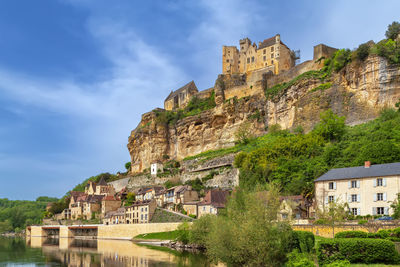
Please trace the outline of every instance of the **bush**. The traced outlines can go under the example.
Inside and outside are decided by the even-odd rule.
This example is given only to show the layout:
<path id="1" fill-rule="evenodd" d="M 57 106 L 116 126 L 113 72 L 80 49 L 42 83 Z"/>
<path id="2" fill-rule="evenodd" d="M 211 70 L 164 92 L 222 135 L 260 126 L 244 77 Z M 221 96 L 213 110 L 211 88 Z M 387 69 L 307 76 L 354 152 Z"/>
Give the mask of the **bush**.
<path id="1" fill-rule="evenodd" d="M 368 234 L 367 232 L 359 231 L 342 231 L 344 232 L 340 232 L 336 234 L 335 233 L 335 238 L 368 238 Z"/>
<path id="2" fill-rule="evenodd" d="M 338 72 L 351 61 L 351 51 L 348 49 L 339 49 L 335 54 L 332 61 L 333 61 L 333 69 L 337 72 Z"/>
<path id="3" fill-rule="evenodd" d="M 205 215 L 198 219 L 198 220 L 194 221 L 191 227 L 190 238 L 190 242 L 191 244 L 195 244 L 206 248 L 208 235 L 210 231 L 215 219 L 215 215 Z"/>
<path id="4" fill-rule="evenodd" d="M 359 46 L 355 52 L 355 57 L 360 61 L 364 61 L 368 56 L 370 52 L 370 45 L 368 43 L 364 43 Z"/>
<path id="5" fill-rule="evenodd" d="M 314 132 L 322 137 L 326 140 L 332 141 L 335 140 L 340 140 L 343 135 L 344 135 L 346 127 L 345 124 L 345 117 L 340 117 L 335 114 L 330 109 L 320 113 L 320 121 L 315 127 L 313 131 Z"/>
<path id="6" fill-rule="evenodd" d="M 358 221 L 359 226 L 360 225 L 363 225 L 369 222 L 367 221 L 369 220 L 366 220 L 362 219 Z"/>
<path id="7" fill-rule="evenodd" d="M 379 56 L 386 58 L 389 62 L 391 64 L 396 64 L 400 63 L 400 45 L 396 42 L 391 39 L 387 40 L 383 40 L 379 42 L 375 45 L 374 52 L 375 53 Z"/>
<path id="8" fill-rule="evenodd" d="M 188 223 L 186 222 L 185 222 L 178 226 L 177 231 L 178 231 L 177 236 L 177 241 L 182 242 L 184 244 L 188 244 L 190 240 L 189 238 L 190 234 L 190 230 L 189 232 L 190 227 Z"/>
<path id="9" fill-rule="evenodd" d="M 318 264 L 323 265 L 328 264 L 338 260 L 348 260 L 352 263 L 367 263 L 365 264 L 378 263 L 395 264 L 399 262 L 399 256 L 396 250 L 393 242 L 386 240 L 381 240 L 365 238 L 364 239 L 360 238 L 338 239 L 327 239 L 320 241 L 317 250 Z"/>
<path id="10" fill-rule="evenodd" d="M 303 253 L 310 253 L 313 251 L 315 244 L 315 238 L 313 233 L 305 231 L 293 231 L 292 238 L 292 240 L 290 246 L 292 249 L 296 249 L 300 252 Z"/>
<path id="11" fill-rule="evenodd" d="M 289 254 L 288 255 L 288 261 L 285 266 L 286 267 L 315 267 L 315 265 L 313 261 L 311 260 L 307 254 L 304 254 L 300 253 L 296 250 L 295 250 Z"/>

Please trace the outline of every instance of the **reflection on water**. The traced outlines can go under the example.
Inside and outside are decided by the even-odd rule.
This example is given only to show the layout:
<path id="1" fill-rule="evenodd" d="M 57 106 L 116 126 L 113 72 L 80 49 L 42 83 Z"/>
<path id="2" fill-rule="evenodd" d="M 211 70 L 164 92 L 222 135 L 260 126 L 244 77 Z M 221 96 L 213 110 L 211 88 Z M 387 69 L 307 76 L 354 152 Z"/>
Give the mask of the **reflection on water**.
<path id="1" fill-rule="evenodd" d="M 19 239 L 12 239 L 0 238 L 0 266 L 14 266 L 20 264 L 30 263 L 34 266 L 129 266 L 142 267 L 153 266 L 211 266 L 204 255 L 185 252 L 179 252 L 167 249 L 162 247 L 150 248 L 146 246 L 138 245 L 130 241 L 108 240 L 93 240 L 71 239 L 65 238 L 59 239 L 35 237 L 27 240 Z"/>

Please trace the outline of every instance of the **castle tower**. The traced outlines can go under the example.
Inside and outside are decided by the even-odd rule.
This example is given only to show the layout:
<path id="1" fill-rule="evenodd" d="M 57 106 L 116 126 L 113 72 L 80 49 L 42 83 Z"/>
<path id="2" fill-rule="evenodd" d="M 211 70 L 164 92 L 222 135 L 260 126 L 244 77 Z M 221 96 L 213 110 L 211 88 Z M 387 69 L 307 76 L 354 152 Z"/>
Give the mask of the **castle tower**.
<path id="1" fill-rule="evenodd" d="M 234 46 L 223 46 L 222 60 L 223 74 L 229 74 L 238 73 L 239 71 L 239 67 L 238 63 L 239 59 L 239 53 L 238 49 Z"/>

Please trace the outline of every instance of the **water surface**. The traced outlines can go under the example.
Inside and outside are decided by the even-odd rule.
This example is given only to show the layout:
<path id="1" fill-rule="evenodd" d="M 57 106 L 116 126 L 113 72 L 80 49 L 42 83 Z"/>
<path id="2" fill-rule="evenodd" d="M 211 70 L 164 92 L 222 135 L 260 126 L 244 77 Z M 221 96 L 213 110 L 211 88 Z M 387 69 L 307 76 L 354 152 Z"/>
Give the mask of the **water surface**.
<path id="1" fill-rule="evenodd" d="M 70 239 L 65 238 L 57 239 L 45 238 L 37 237 L 29 239 L 15 238 L 4 238 L 0 237 L 0 266 L 100 266 L 133 266 L 137 267 L 158 266 L 211 266 L 204 255 L 199 253 L 180 252 L 161 247 L 149 247 L 136 244 L 130 241 L 108 240 L 92 240 Z"/>

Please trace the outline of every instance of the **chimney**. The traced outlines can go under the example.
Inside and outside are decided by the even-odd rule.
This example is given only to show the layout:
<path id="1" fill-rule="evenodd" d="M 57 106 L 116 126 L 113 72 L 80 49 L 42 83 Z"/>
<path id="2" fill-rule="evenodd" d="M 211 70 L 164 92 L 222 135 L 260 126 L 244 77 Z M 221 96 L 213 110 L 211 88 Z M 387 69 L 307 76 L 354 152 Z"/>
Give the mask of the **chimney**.
<path id="1" fill-rule="evenodd" d="M 369 161 L 365 161 L 365 165 L 364 166 L 365 168 L 369 168 L 371 166 L 371 162 Z"/>

